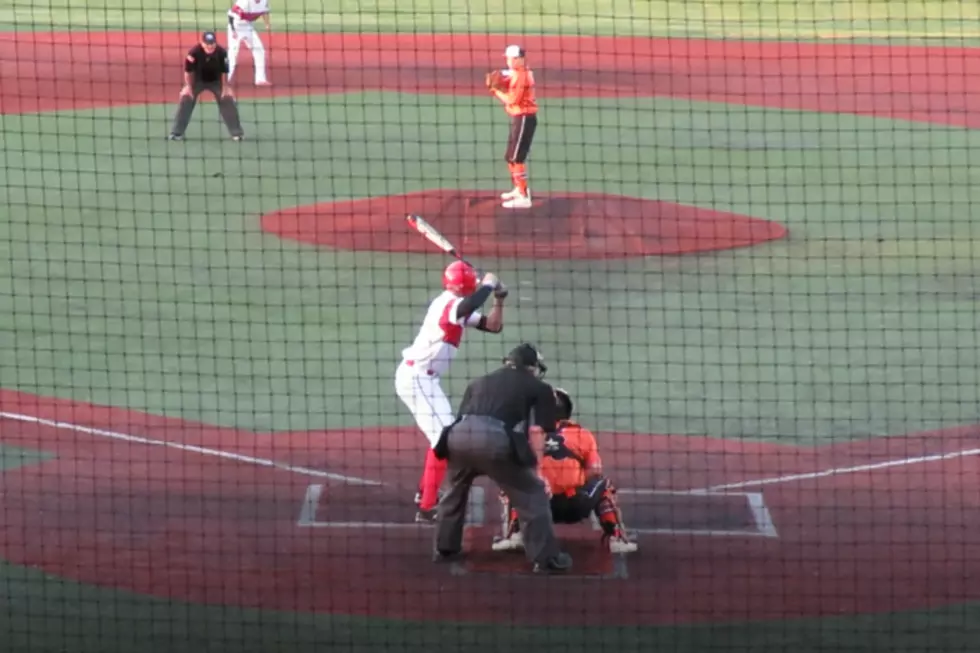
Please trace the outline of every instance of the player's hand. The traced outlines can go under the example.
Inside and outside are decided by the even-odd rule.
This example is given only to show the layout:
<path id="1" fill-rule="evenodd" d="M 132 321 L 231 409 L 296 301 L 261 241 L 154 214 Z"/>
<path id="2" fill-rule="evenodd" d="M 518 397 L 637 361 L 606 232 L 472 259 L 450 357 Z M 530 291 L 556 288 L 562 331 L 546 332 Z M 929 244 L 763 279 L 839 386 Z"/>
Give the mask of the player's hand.
<path id="1" fill-rule="evenodd" d="M 494 293 L 494 297 L 499 300 L 503 300 L 508 296 L 509 292 L 506 286 L 500 282 L 495 289 Z"/>
<path id="2" fill-rule="evenodd" d="M 185 84 L 182 88 L 180 92 L 180 97 L 190 97 L 193 95 L 192 90 L 190 86 Z"/>
<path id="3" fill-rule="evenodd" d="M 482 285 L 491 287 L 495 289 L 500 285 L 500 281 L 496 275 L 492 273 L 486 273 L 482 280 Z"/>
<path id="4" fill-rule="evenodd" d="M 225 98 L 234 98 L 234 94 L 232 89 L 228 86 L 224 86 L 222 90 L 222 97 Z"/>

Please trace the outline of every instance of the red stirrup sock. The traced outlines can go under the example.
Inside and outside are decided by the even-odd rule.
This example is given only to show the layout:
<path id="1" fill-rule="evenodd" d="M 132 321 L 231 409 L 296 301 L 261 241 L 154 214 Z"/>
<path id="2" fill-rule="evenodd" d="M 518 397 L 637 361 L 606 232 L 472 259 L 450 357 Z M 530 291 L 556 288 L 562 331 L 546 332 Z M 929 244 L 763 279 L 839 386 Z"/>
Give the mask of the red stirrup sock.
<path id="1" fill-rule="evenodd" d="M 434 451 L 430 448 L 426 453 L 425 469 L 422 481 L 422 495 L 419 509 L 428 511 L 433 509 L 437 506 L 439 499 L 438 493 L 447 471 L 448 462 L 444 460 L 439 460 L 435 455 Z"/>

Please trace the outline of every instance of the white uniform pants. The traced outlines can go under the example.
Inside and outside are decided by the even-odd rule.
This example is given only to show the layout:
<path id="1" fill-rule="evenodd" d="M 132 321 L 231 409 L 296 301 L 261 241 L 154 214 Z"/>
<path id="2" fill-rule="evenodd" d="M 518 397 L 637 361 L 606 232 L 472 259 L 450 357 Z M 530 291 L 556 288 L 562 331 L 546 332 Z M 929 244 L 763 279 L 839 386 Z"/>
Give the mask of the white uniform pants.
<path id="1" fill-rule="evenodd" d="M 455 419 L 451 405 L 440 385 L 440 376 L 428 373 L 425 369 L 402 362 L 396 370 L 395 381 L 396 394 L 408 408 L 414 417 L 418 426 L 430 443 L 430 448 L 435 447 L 441 435 L 443 428 L 451 424 Z"/>
<path id="2" fill-rule="evenodd" d="M 229 69 L 228 79 L 232 80 L 236 69 L 237 61 L 241 45 L 245 45 L 251 50 L 254 64 L 254 80 L 256 84 L 267 82 L 266 67 L 266 50 L 258 33 L 251 22 L 243 20 L 234 20 L 234 31 L 230 25 L 228 31 L 228 46 Z"/>

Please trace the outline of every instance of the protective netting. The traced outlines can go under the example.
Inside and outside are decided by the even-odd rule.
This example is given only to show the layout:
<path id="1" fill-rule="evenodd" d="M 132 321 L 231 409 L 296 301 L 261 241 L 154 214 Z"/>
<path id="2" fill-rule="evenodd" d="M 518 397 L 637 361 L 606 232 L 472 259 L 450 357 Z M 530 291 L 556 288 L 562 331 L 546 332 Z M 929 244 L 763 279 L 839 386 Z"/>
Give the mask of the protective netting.
<path id="1" fill-rule="evenodd" d="M 944 2 L 697 2 L 576 0 L 572 3 L 329 3 L 149 6 L 142 0 L 63 4 L 16 2 L 0 8 L 0 206 L 0 651 L 15 653 L 406 651 L 965 652 L 977 649 L 980 558 L 977 298 L 974 152 L 979 148 L 977 9 Z M 543 469 L 555 498 L 554 530 L 574 564 L 564 574 L 538 574 L 517 540 L 498 486 L 480 477 L 467 498 L 462 558 L 432 561 L 439 467 L 426 452 L 455 413 L 470 380 L 499 368 L 506 353 L 522 342 L 534 343 L 548 363 L 546 381 L 567 391 L 575 409 L 557 434 L 588 470 L 570 485 Z M 443 272 L 459 256 L 477 270 L 451 279 L 466 298 L 488 271 L 502 282 L 473 315 L 443 291 Z M 440 236 L 426 239 L 405 216 L 418 216 Z M 463 325 L 456 361 L 442 368 L 436 352 L 454 351 Z M 442 491 L 460 478 L 451 466 Z"/>

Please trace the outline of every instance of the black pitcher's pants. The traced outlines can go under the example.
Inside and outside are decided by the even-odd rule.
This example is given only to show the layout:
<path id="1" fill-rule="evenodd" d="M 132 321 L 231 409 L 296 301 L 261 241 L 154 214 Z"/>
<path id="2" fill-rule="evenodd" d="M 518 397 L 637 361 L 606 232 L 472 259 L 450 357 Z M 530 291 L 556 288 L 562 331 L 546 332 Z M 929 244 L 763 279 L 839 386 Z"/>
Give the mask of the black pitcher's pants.
<path id="1" fill-rule="evenodd" d="M 529 154 L 538 122 L 536 113 L 527 115 L 520 115 L 512 117 L 508 140 L 507 151 L 505 157 L 507 162 L 513 164 L 522 164 L 526 162 Z"/>

